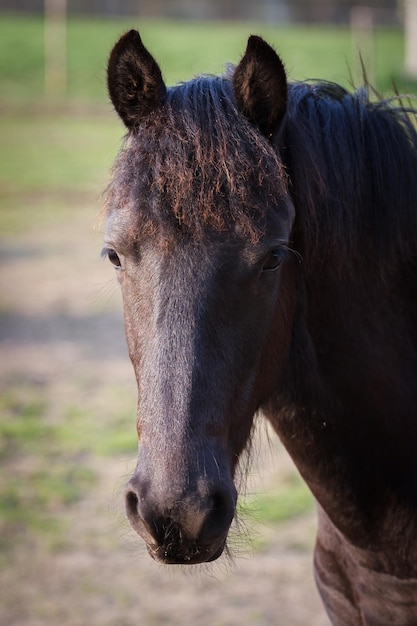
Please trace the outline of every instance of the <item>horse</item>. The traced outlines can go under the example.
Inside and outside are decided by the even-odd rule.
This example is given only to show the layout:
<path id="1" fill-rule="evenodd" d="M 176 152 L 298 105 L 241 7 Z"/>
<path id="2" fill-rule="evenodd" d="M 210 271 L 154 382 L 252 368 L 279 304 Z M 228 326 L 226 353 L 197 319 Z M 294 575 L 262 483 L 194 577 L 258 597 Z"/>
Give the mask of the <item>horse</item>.
<path id="1" fill-rule="evenodd" d="M 217 559 L 225 549 L 229 528 L 236 515 L 238 460 L 250 442 L 255 417 L 259 412 L 270 422 L 315 498 L 319 518 L 313 566 L 317 585 L 331 622 L 336 625 L 382 625 L 411 626 L 417 624 L 417 135 L 412 106 L 372 96 L 367 86 L 351 91 L 326 81 L 289 82 L 280 56 L 262 37 L 250 36 L 241 61 L 222 76 L 201 76 L 167 89 L 157 62 L 144 45 L 137 30 L 122 35 L 110 54 L 107 71 L 109 97 L 128 132 L 112 171 L 105 204 L 106 230 L 103 254 L 115 268 L 122 291 L 126 339 L 138 386 L 137 429 L 139 445 L 137 465 L 125 494 L 127 517 L 155 560 L 165 564 L 199 564 Z"/>

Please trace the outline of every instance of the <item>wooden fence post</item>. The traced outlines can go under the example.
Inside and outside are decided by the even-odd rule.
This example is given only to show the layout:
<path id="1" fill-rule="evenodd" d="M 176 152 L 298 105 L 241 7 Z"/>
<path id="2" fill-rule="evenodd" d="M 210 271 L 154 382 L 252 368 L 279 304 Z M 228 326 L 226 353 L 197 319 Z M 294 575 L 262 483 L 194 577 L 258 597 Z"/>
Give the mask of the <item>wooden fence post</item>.
<path id="1" fill-rule="evenodd" d="M 67 90 L 67 0 L 44 0 L 44 38 L 45 60 L 45 95 L 50 98 L 59 98 L 65 95 Z"/>
<path id="2" fill-rule="evenodd" d="M 413 78 L 417 79 L 417 0 L 404 0 L 404 19 L 405 41 L 405 69 L 407 74 Z"/>

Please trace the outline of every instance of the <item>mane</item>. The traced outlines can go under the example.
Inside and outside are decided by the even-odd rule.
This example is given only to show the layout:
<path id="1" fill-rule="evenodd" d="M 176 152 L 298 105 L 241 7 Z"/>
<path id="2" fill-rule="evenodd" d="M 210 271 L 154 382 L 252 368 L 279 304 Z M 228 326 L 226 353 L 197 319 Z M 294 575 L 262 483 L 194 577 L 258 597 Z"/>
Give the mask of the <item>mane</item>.
<path id="1" fill-rule="evenodd" d="M 416 111 L 397 105 L 390 100 L 371 102 L 366 87 L 351 94 L 334 83 L 297 83 L 290 86 L 283 155 L 288 165 L 292 184 L 291 192 L 296 206 L 295 236 L 299 237 L 306 270 L 316 271 L 329 258 L 335 268 L 348 267 L 354 268 L 359 255 L 364 256 L 368 264 L 389 267 L 400 258 L 415 258 L 417 238 L 417 135 L 415 123 Z"/>
<path id="2" fill-rule="evenodd" d="M 287 188 L 287 178 L 282 162 L 271 144 L 236 111 L 230 80 L 226 78 L 203 76 L 169 89 L 163 107 L 148 118 L 137 131 L 130 135 L 116 163 L 109 196 L 109 203 L 133 202 L 143 218 L 163 229 L 169 224 L 191 234 L 197 240 L 208 226 L 220 232 L 236 223 L 252 238 L 258 238 L 262 229 L 262 217 L 276 205 L 277 200 Z M 121 193 L 129 196 L 121 198 Z"/>

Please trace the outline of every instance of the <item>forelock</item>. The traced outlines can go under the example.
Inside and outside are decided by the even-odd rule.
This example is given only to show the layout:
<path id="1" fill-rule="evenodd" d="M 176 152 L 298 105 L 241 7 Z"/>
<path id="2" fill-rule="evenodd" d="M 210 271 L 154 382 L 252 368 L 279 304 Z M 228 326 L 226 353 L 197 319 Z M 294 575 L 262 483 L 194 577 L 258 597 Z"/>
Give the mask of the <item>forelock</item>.
<path id="1" fill-rule="evenodd" d="M 164 107 L 153 115 L 129 138 L 115 165 L 113 182 L 110 188 L 111 204 L 131 202 L 152 221 L 174 224 L 198 237 L 208 227 L 221 231 L 237 224 L 252 237 L 257 237 L 267 211 L 273 209 L 279 199 L 287 190 L 287 177 L 283 166 L 271 144 L 237 112 L 234 104 L 230 79 L 215 77 L 202 77 L 170 89 Z"/>

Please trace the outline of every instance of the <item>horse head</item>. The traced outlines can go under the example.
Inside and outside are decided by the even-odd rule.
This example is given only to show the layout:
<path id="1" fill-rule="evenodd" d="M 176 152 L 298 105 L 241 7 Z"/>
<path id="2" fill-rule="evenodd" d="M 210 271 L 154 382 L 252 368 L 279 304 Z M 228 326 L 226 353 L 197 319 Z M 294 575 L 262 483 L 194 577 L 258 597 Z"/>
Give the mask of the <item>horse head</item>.
<path id="1" fill-rule="evenodd" d="M 202 77 L 167 90 L 156 62 L 143 45 L 138 33 L 131 30 L 114 46 L 108 65 L 108 83 L 111 102 L 129 130 L 125 145 L 117 160 L 109 192 L 105 252 L 117 272 L 123 295 L 126 338 L 137 381 L 139 453 L 136 470 L 126 489 L 126 512 L 133 527 L 145 541 L 153 558 L 166 563 L 196 563 L 214 560 L 223 552 L 238 498 L 234 481 L 239 456 L 249 441 L 254 415 L 273 390 L 289 349 L 294 298 L 292 286 L 293 264 L 289 247 L 294 215 L 286 174 L 275 146 L 286 108 L 287 86 L 283 65 L 273 49 L 257 37 L 250 37 L 245 55 L 230 77 Z"/>

